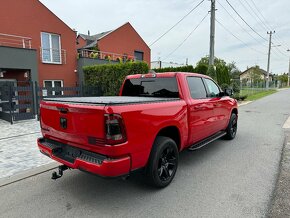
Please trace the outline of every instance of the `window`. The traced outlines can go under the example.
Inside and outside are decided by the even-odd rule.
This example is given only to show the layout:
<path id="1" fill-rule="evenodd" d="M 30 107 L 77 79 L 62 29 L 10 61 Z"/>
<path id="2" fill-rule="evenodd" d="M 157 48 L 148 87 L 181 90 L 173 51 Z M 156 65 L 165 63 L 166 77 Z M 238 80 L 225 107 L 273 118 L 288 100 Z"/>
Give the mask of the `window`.
<path id="1" fill-rule="evenodd" d="M 63 81 L 61 80 L 45 80 L 44 83 L 44 87 L 48 89 L 46 89 L 47 91 L 46 96 L 57 95 L 63 95 L 63 91 L 59 88 L 63 87 Z"/>
<path id="2" fill-rule="evenodd" d="M 187 80 L 190 91 L 191 97 L 195 99 L 206 98 L 206 92 L 205 87 L 201 78 L 197 77 L 187 77 Z"/>
<path id="3" fill-rule="evenodd" d="M 208 90 L 208 97 L 218 97 L 220 92 L 220 90 L 218 86 L 213 81 L 209 79 L 205 79 L 205 82 L 207 86 Z"/>
<path id="4" fill-rule="evenodd" d="M 177 83 L 175 76 L 171 78 L 151 78 L 131 79 L 127 79 L 125 82 L 122 94 L 124 96 L 135 96 L 154 97 L 160 97 L 175 98 L 179 98 L 179 95 Z"/>
<path id="5" fill-rule="evenodd" d="M 134 51 L 134 55 L 137 61 L 143 61 L 144 59 L 144 52 L 140 51 Z"/>
<path id="6" fill-rule="evenodd" d="M 42 62 L 45 63 L 50 63 L 61 64 L 61 50 L 60 39 L 60 35 L 53 34 L 42 32 L 41 35 L 41 46 Z"/>

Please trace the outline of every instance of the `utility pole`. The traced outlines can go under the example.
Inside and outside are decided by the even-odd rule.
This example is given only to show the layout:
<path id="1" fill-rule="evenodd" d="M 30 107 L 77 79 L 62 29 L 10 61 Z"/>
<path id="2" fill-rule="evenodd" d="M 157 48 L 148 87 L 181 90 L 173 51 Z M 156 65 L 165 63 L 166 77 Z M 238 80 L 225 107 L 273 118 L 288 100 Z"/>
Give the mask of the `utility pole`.
<path id="1" fill-rule="evenodd" d="M 269 34 L 269 45 L 268 56 L 267 71 L 266 84 L 266 88 L 268 91 L 269 87 L 269 78 L 270 62 L 271 48 L 272 34 L 276 33 L 275 32 L 274 30 L 273 32 L 271 31 L 266 33 Z"/>
<path id="2" fill-rule="evenodd" d="M 289 88 L 290 84 L 290 57 L 289 59 L 289 63 L 288 74 L 288 78 L 287 85 Z M 288 51 L 289 53 L 290 49 L 287 49 L 287 53 Z"/>
<path id="3" fill-rule="evenodd" d="M 210 14 L 211 12 L 210 29 L 210 43 L 209 60 L 209 66 L 213 66 L 214 64 L 214 49 L 215 33 L 215 9 L 216 11 L 215 6 L 215 0 L 211 0 L 211 7 Z"/>

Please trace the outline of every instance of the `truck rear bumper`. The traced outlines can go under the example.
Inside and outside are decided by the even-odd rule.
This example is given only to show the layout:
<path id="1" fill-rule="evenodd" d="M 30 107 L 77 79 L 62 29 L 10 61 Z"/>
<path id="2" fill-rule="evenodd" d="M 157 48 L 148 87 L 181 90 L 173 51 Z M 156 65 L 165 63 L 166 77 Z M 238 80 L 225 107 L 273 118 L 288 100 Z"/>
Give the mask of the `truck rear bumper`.
<path id="1" fill-rule="evenodd" d="M 109 158 L 103 155 L 98 154 L 65 144 L 52 140 L 44 138 L 38 138 L 37 142 L 40 152 L 61 163 L 69 167 L 74 169 L 78 169 L 92 173 L 104 177 L 116 177 L 126 175 L 130 173 L 131 160 L 129 156 L 124 157 L 116 159 Z"/>

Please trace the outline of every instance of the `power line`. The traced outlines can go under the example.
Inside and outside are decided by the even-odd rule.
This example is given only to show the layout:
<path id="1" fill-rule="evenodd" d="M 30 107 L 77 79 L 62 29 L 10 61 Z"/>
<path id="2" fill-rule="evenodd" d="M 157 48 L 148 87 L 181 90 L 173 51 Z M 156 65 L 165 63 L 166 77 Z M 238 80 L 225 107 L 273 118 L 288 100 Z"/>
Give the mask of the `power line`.
<path id="1" fill-rule="evenodd" d="M 226 12 L 241 28 L 245 33 L 246 33 L 257 42 L 259 43 L 261 42 L 257 39 L 244 28 L 232 15 L 219 1 L 218 3 Z M 267 47 L 266 45 L 262 45 L 262 46 Z"/>
<path id="2" fill-rule="evenodd" d="M 245 0 L 245 2 L 253 12 L 256 16 L 261 22 L 266 29 L 266 30 L 268 29 L 272 29 L 272 28 L 268 23 L 266 19 L 261 12 L 253 0 L 250 0 L 252 3 L 257 12 L 257 14 L 254 10 L 249 3 Z M 277 40 L 279 44 L 282 44 L 282 47 L 284 43 L 281 43 L 279 35 L 273 35 L 276 40 Z"/>
<path id="3" fill-rule="evenodd" d="M 163 61 L 165 60 L 173 54 L 176 50 L 180 48 L 193 33 L 202 23 L 208 15 L 208 13 L 207 13 L 198 24 L 187 36 L 174 50 L 165 57 Z"/>
<path id="4" fill-rule="evenodd" d="M 268 23 L 267 21 L 263 15 L 260 11 L 257 6 L 253 0 L 250 0 L 254 6 L 256 10 L 264 20 L 265 22 L 265 26 L 266 24 L 268 29 L 273 29 Z"/>
<path id="5" fill-rule="evenodd" d="M 273 29 L 269 26 L 267 26 L 266 22 L 263 21 L 260 17 L 255 11 L 251 5 L 249 4 L 247 0 L 245 0 L 245 2 L 253 13 L 260 21 L 263 25 L 264 29 L 267 31 L 269 29 Z M 260 12 L 259 10 L 258 12 Z"/>
<path id="6" fill-rule="evenodd" d="M 181 22 L 189 15 L 205 1 L 203 0 L 202 0 L 184 16 L 176 23 L 170 28 L 159 37 L 148 46 L 150 47 L 156 43 L 158 41 L 169 32 Z"/>
<path id="7" fill-rule="evenodd" d="M 222 27 L 234 37 L 241 42 L 247 47 L 254 51 L 264 55 L 266 55 L 266 54 L 249 46 L 242 40 L 239 38 L 234 34 L 220 22 L 216 19 L 216 22 L 220 24 L 221 26 Z"/>
<path id="8" fill-rule="evenodd" d="M 251 17 L 253 17 L 259 24 L 260 22 L 264 25 L 261 25 L 261 27 L 265 28 L 263 29 L 267 31 L 268 29 L 269 28 L 265 27 L 263 21 L 259 20 L 261 21 L 258 20 L 257 16 L 254 16 L 256 15 L 254 11 L 254 15 L 252 13 L 245 5 L 241 0 L 238 0 L 243 7 L 248 13 Z M 252 10 L 251 6 L 250 6 L 246 0 L 244 0 L 245 4 L 246 2 L 247 4 L 250 8 Z"/>
<path id="9" fill-rule="evenodd" d="M 247 26 L 261 38 L 266 41 L 268 41 L 266 38 L 261 35 L 248 24 L 245 20 L 237 11 L 229 2 L 228 0 L 225 1 L 229 4 L 229 5 L 234 11 L 243 21 Z"/>

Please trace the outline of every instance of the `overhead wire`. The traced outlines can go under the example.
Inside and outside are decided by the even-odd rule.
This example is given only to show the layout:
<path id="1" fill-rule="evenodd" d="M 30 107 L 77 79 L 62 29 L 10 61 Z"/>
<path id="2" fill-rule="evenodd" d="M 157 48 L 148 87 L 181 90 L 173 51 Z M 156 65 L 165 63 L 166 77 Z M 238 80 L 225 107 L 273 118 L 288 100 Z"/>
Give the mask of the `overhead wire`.
<path id="1" fill-rule="evenodd" d="M 185 15 L 177 22 L 171 27 L 160 36 L 149 45 L 149 47 L 150 47 L 160 40 L 162 38 L 169 32 L 174 28 L 181 22 L 189 15 L 205 1 L 206 0 L 202 0 L 194 7 Z"/>
<path id="2" fill-rule="evenodd" d="M 254 51 L 264 55 L 268 55 L 264 53 L 263 52 L 253 48 L 251 46 L 247 45 L 248 44 L 239 38 L 234 34 L 220 22 L 216 19 L 215 19 L 218 24 L 221 25 L 222 29 L 223 28 L 235 38 L 244 44 L 245 46 Z"/>
<path id="3" fill-rule="evenodd" d="M 266 41 L 268 41 L 267 39 L 260 34 L 250 25 L 248 23 L 238 12 L 232 5 L 228 0 L 225 1 L 228 3 L 228 4 L 232 9 L 240 18 L 249 28 L 261 38 Z"/>
<path id="4" fill-rule="evenodd" d="M 231 13 L 218 1 L 218 3 L 226 12 L 235 22 L 236 23 L 240 26 L 242 30 L 246 33 L 257 42 L 260 44 L 261 42 L 251 34 L 237 21 L 235 17 L 233 17 Z M 262 44 L 262 46 L 267 47 L 266 45 Z"/>
<path id="5" fill-rule="evenodd" d="M 208 12 L 197 25 L 186 37 L 176 48 L 163 59 L 163 61 L 167 59 L 169 57 L 184 44 L 187 40 L 194 32 L 202 23 L 208 15 Z"/>

